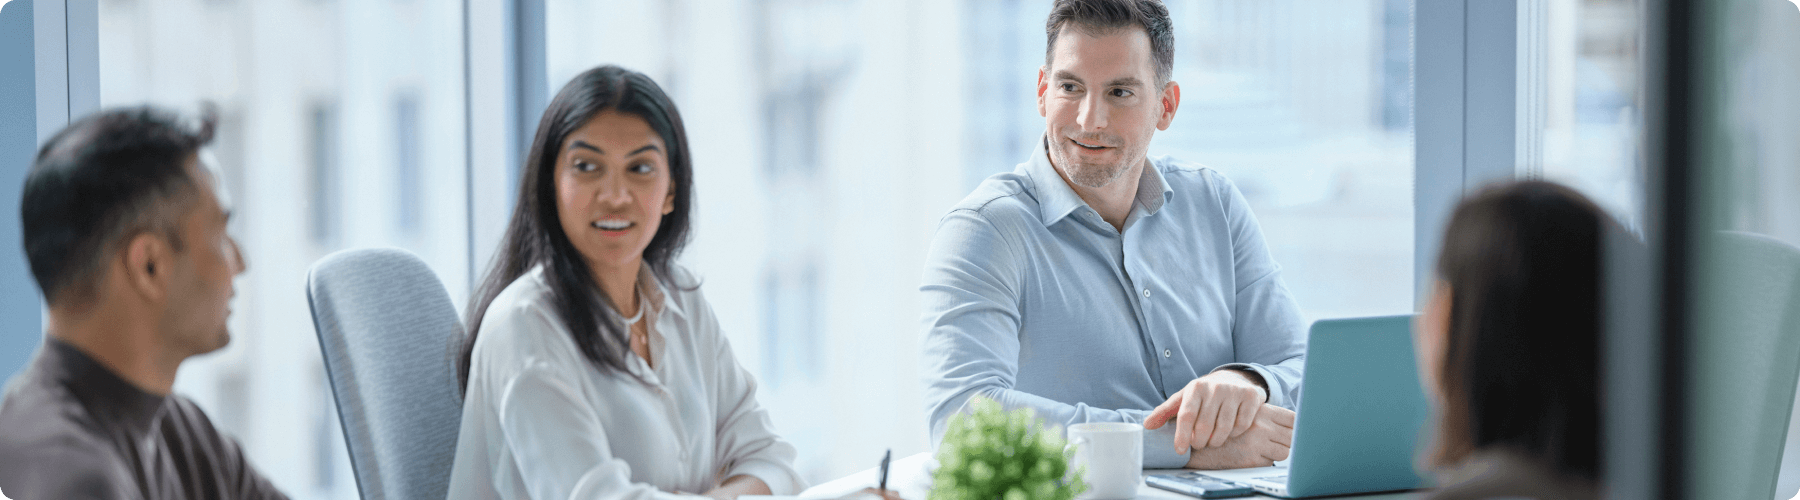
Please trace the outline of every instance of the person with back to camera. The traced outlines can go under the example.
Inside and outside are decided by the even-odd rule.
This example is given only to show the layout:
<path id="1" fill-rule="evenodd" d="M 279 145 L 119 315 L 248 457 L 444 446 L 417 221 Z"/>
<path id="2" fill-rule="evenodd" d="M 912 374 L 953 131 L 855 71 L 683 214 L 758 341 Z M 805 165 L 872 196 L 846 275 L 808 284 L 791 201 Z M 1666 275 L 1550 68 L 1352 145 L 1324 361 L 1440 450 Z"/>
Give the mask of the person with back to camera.
<path id="1" fill-rule="evenodd" d="M 1549 182 L 1526 181 L 1489 186 L 1461 202 L 1452 215 L 1438 259 L 1432 293 L 1414 328 L 1420 377 L 1434 408 L 1435 439 L 1426 451 L 1425 464 L 1439 473 L 1439 489 L 1425 493 L 1428 499 L 1451 500 L 1517 497 L 1545 500 L 1598 499 L 1603 468 L 1600 458 L 1600 263 L 1603 235 L 1623 229 L 1593 203 L 1573 189 Z"/>
<path id="2" fill-rule="evenodd" d="M 286 499 L 250 463 L 237 442 L 220 432 L 197 404 L 171 391 L 180 365 L 189 357 L 217 350 L 231 341 L 227 325 L 235 277 L 246 269 L 236 243 L 226 231 L 231 207 L 202 149 L 212 139 L 213 121 L 209 116 L 196 127 L 171 112 L 148 107 L 110 109 L 76 121 L 44 143 L 26 179 L 21 202 L 22 237 L 31 270 L 47 304 L 43 343 L 28 366 L 8 383 L 0 407 L 0 489 L 16 499 Z"/>
<path id="3" fill-rule="evenodd" d="M 492 266 L 472 298 L 459 368 L 465 394 L 462 424 L 449 486 L 449 499 L 641 499 L 703 496 L 728 500 L 746 494 L 795 494 L 806 486 L 794 468 L 795 448 L 775 434 L 769 416 L 756 399 L 755 380 L 737 361 L 695 277 L 673 261 L 688 241 L 694 195 L 692 158 L 680 115 L 671 99 L 646 75 L 610 65 L 584 71 L 565 86 L 547 106 L 522 172 L 517 203 Z"/>
<path id="4" fill-rule="evenodd" d="M 1143 467 L 1222 469 L 1265 466 L 1288 457 L 1305 353 L 1304 323 L 1244 197 L 1230 181 L 1212 169 L 1174 158 L 1146 155 L 1154 134 L 1174 123 L 1182 88 L 1173 80 L 1174 39 L 1168 10 L 1157 0 L 1058 0 L 1046 20 L 1046 57 L 1037 74 L 1036 101 L 1047 126 L 1033 153 L 1014 170 L 989 177 L 942 218 L 930 244 L 922 279 L 924 394 L 932 441 L 941 441 L 951 419 L 977 396 L 995 400 L 1009 409 L 1030 408 L 1057 427 L 1092 422 L 1143 423 Z"/>

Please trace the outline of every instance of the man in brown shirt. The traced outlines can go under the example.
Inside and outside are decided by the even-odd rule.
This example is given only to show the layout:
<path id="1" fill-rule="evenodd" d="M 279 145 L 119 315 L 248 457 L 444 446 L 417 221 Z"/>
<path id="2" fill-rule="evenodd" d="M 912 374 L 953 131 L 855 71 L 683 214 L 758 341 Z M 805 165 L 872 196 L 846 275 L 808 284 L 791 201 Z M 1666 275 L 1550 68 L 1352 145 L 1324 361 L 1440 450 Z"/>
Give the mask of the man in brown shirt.
<path id="1" fill-rule="evenodd" d="M 0 492 L 13 499 L 286 499 L 247 462 L 237 442 L 219 433 L 195 403 L 170 393 L 178 367 L 185 358 L 219 349 L 230 340 L 226 327 L 234 276 L 244 269 L 235 243 L 225 231 L 229 213 L 217 193 L 217 179 L 201 164 L 199 151 L 211 138 L 211 119 L 195 127 L 168 112 L 147 108 L 110 110 L 78 121 L 51 138 L 39 152 L 25 186 L 21 207 L 24 243 L 33 274 L 48 304 L 45 341 L 27 369 L 7 383 L 0 405 Z"/>

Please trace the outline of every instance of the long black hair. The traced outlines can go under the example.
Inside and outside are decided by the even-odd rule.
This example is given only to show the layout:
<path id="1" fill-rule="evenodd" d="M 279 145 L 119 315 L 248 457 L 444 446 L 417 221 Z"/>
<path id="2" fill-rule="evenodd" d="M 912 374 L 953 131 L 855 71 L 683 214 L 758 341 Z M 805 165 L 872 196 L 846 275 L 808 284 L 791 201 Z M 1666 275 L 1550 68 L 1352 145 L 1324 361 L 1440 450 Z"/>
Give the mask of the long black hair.
<path id="1" fill-rule="evenodd" d="M 1601 247 L 1604 234 L 1623 229 L 1591 201 L 1573 189 L 1541 180 L 1491 185 L 1461 203 L 1453 213 L 1437 263 L 1437 277 L 1447 283 L 1451 294 L 1443 358 L 1437 382 L 1443 397 L 1436 448 L 1428 460 L 1437 466 L 1454 465 L 1478 450 L 1500 447 L 1518 451 L 1561 473 L 1591 480 L 1600 479 L 1601 317 Z"/>
<path id="2" fill-rule="evenodd" d="M 507 286 L 535 267 L 542 266 L 554 310 L 585 357 L 604 371 L 629 374 L 626 363 L 629 352 L 628 330 L 615 313 L 619 310 L 600 290 L 585 260 L 563 231 L 559 221 L 555 181 L 556 161 L 566 137 L 605 110 L 641 117 L 668 147 L 668 163 L 672 182 L 673 210 L 662 216 L 661 224 L 644 252 L 643 261 L 662 283 L 674 283 L 670 263 L 688 242 L 693 201 L 691 160 L 683 124 L 673 101 L 646 75 L 609 64 L 582 73 L 565 85 L 550 102 L 540 122 L 521 173 L 518 199 L 498 252 L 466 311 L 469 331 L 462 345 L 458 367 L 459 381 L 466 390 L 474 345 L 480 333 L 480 322 L 491 303 Z"/>

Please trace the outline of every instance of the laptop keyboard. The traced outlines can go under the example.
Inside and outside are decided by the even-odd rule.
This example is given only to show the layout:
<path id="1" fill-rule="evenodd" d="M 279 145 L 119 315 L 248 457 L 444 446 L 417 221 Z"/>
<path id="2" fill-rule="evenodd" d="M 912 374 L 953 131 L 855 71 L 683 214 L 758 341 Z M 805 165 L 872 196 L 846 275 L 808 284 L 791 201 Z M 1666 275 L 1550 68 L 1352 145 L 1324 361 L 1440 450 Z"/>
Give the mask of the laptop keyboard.
<path id="1" fill-rule="evenodd" d="M 1288 475 L 1283 474 L 1270 476 L 1253 478 L 1253 480 L 1270 482 L 1274 483 L 1283 484 L 1287 481 Z M 1216 479 L 1215 477 L 1199 472 L 1188 472 L 1181 475 L 1189 477 Z"/>

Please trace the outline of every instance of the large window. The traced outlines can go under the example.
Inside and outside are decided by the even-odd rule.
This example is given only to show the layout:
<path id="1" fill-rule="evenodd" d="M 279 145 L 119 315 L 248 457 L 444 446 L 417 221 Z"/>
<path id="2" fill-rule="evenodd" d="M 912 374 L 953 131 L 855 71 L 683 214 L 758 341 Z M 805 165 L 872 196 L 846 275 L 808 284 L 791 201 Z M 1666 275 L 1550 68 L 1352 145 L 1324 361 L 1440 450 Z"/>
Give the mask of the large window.
<path id="1" fill-rule="evenodd" d="M 816 483 L 872 466 L 885 448 L 906 456 L 928 448 L 920 386 L 918 281 L 924 253 L 940 215 L 984 178 L 1023 162 L 1044 129 L 1032 93 L 1050 0 L 528 0 L 495 2 L 398 0 L 99 0 L 100 101 L 106 106 L 152 103 L 196 112 L 207 102 L 221 119 L 215 153 L 236 212 L 232 226 L 249 264 L 237 282 L 232 345 L 186 363 L 175 390 L 191 396 L 244 445 L 252 461 L 295 498 L 348 498 L 356 493 L 306 305 L 305 270 L 320 257 L 343 248 L 394 246 L 423 256 L 461 307 L 514 193 L 493 180 L 516 175 L 516 154 L 493 155 L 497 135 L 534 133 L 468 118 L 521 96 L 552 93 L 579 71 L 610 62 L 647 73 L 671 93 L 684 114 L 695 159 L 697 212 L 693 242 L 679 262 L 697 273 L 740 362 L 756 374 L 778 430 L 800 448 L 800 472 Z M 1412 311 L 1416 272 L 1435 249 L 1414 220 L 1441 221 L 1457 191 L 1489 177 L 1541 177 L 1573 185 L 1637 230 L 1656 214 L 1645 195 L 1646 160 L 1644 89 L 1647 0 L 1531 0 L 1416 4 L 1411 0 L 1166 0 L 1175 21 L 1176 71 L 1185 98 L 1174 124 L 1153 141 L 1150 151 L 1204 164 L 1231 178 L 1247 198 L 1307 320 Z M 1730 142 L 1708 151 L 1701 205 L 1711 226 L 1800 243 L 1798 94 L 1800 14 L 1785 0 L 1710 1 L 1705 98 L 1708 140 Z M 1414 123 L 1453 109 L 1461 137 L 1415 143 Z M 1447 60 L 1416 39 L 1422 25 L 1459 43 Z M 1789 458 L 1777 494 L 1784 499 L 1800 488 L 1800 461 Z M 498 82 L 536 82 L 516 70 L 544 70 L 545 89 L 490 89 Z M 493 21 L 502 7 L 545 7 L 542 18 Z M 497 24 L 521 30 L 511 42 L 541 36 L 543 45 L 494 43 Z M 1739 381 L 1725 362 L 1697 372 L 1722 385 Z M 1488 79 L 1496 62 L 1518 76 L 1511 87 Z M 1517 27 L 1484 22 L 1517 8 Z M 1415 107 L 1414 74 L 1433 97 Z M 1515 135 L 1492 128 L 1510 110 Z M 1787 452 L 1800 451 L 1800 432 L 1788 432 Z M 1429 77 L 1413 55 L 1431 52 Z M 1430 155 L 1420 151 L 1441 146 L 1456 154 Z"/>
<path id="2" fill-rule="evenodd" d="M 1696 251 L 1691 348 L 1689 416 L 1690 454 L 1689 496 L 1701 496 L 1740 476 L 1745 454 L 1721 437 L 1741 434 L 1718 425 L 1746 412 L 1767 411 L 1759 403 L 1782 401 L 1776 393 L 1738 409 L 1731 395 L 1743 395 L 1741 387 L 1775 387 L 1794 382 L 1791 366 L 1793 351 L 1776 351 L 1779 362 L 1763 370 L 1750 369 L 1737 354 L 1791 345 L 1793 341 L 1762 337 L 1767 329 L 1787 340 L 1800 334 L 1800 284 L 1731 279 L 1749 274 L 1793 277 L 1746 252 L 1731 248 L 1732 239 L 1769 239 L 1786 247 L 1787 260 L 1800 251 L 1800 143 L 1793 139 L 1800 136 L 1800 6 L 1788 1 L 1733 0 L 1708 4 L 1716 10 L 1699 27 L 1709 35 L 1696 62 L 1700 102 L 1707 103 L 1693 125 L 1704 155 L 1695 167 L 1694 190 L 1697 231 L 1690 236 Z M 1800 420 L 1795 410 L 1790 416 L 1774 499 L 1794 498 L 1800 490 Z M 1772 441 L 1779 429 L 1761 429 L 1755 436 Z M 1793 409 L 1800 410 L 1800 398 L 1795 398 Z"/>
<path id="3" fill-rule="evenodd" d="M 249 266 L 238 280 L 232 319 L 233 343 L 220 351 L 186 363 L 175 390 L 194 398 L 220 426 L 240 439 L 254 464 L 294 498 L 354 498 L 356 491 L 304 295 L 306 271 L 316 259 L 342 248 L 389 246 L 410 249 L 431 265 L 460 304 L 469 283 L 464 147 L 462 9 L 457 1 L 322 1 L 101 0 L 99 26 L 101 103 L 106 106 L 152 103 L 196 113 L 203 102 L 216 106 L 222 126 L 213 147 L 235 206 L 232 228 Z"/>
<path id="4" fill-rule="evenodd" d="M 1170 3 L 1178 41 L 1176 79 L 1183 84 L 1183 105 L 1175 123 L 1153 143 L 1151 154 L 1167 154 L 1208 165 L 1234 181 L 1251 204 L 1288 285 L 1307 319 L 1407 313 L 1413 305 L 1413 171 L 1410 1 L 1374 0 L 1318 2 L 1209 0 Z"/>
<path id="5" fill-rule="evenodd" d="M 1641 0 L 1537 0 L 1520 2 L 1519 31 L 1519 162 L 1524 174 L 1564 183 L 1579 189 L 1630 227 L 1637 228 L 1643 213 L 1643 166 L 1639 146 L 1642 128 L 1641 100 L 1642 62 L 1639 49 L 1643 6 Z"/>
<path id="6" fill-rule="evenodd" d="M 1249 200 L 1274 255 L 1307 319 L 1402 313 L 1412 310 L 1413 197 L 1411 44 L 1412 2 L 1403 0 L 1366 0 L 1321 2 L 1216 0 L 1169 0 L 1176 42 L 1175 81 L 1181 84 L 1183 99 L 1174 124 L 1156 136 L 1149 152 L 1200 163 L 1227 175 Z M 1044 63 L 1044 22 L 1049 2 L 969 2 L 968 35 L 978 41 L 965 50 L 971 92 L 965 189 L 994 172 L 1009 171 L 1027 158 L 1045 125 L 1035 108 L 1035 70 Z"/>
<path id="7" fill-rule="evenodd" d="M 740 362 L 758 375 L 760 400 L 771 412 L 778 430 L 800 449 L 799 469 L 815 483 L 873 466 L 886 448 L 902 456 L 927 450 L 917 367 L 919 312 L 917 286 L 925 249 L 938 217 L 966 192 L 960 156 L 965 109 L 960 1 L 619 1 L 603 2 L 547 1 L 547 61 L 551 93 L 578 72 L 602 64 L 617 64 L 649 74 L 673 96 L 683 115 L 695 157 L 696 213 L 694 238 L 680 262 L 697 273 Z"/>
<path id="8" fill-rule="evenodd" d="M 918 366 L 920 269 L 938 219 L 982 179 L 1024 161 L 1043 126 L 1033 101 L 1034 77 L 1044 53 L 1045 0 L 796 0 L 699 2 L 692 0 L 544 1 L 545 95 L 588 67 L 612 63 L 648 73 L 674 97 L 685 119 L 695 159 L 695 237 L 680 262 L 697 273 L 740 362 L 759 376 L 761 398 L 781 432 L 800 448 L 800 471 L 811 481 L 827 480 L 872 466 L 886 448 L 904 457 L 928 449 Z M 516 164 L 468 164 L 470 129 L 463 98 L 465 76 L 463 8 L 458 2 L 273 0 L 266 2 L 103 0 L 100 21 L 102 103 L 155 103 L 195 110 L 201 101 L 216 104 L 223 122 L 216 150 L 237 204 L 234 229 L 251 265 L 239 282 L 232 346 L 186 365 L 179 384 L 243 442 L 253 461 L 298 498 L 351 496 L 353 487 L 306 307 L 304 272 L 318 257 L 345 247 L 396 246 L 416 251 L 439 273 L 460 308 L 490 241 L 470 241 L 469 228 L 505 215 L 468 210 L 497 191 L 469 181 Z M 1407 312 L 1413 302 L 1411 1 L 1171 0 L 1184 102 L 1173 127 L 1158 135 L 1150 151 L 1202 163 L 1231 177 L 1247 197 L 1307 319 Z"/>
<path id="9" fill-rule="evenodd" d="M 613 63 L 646 72 L 672 93 L 684 115 L 695 152 L 698 209 L 695 237 L 682 262 L 697 271 L 740 360 L 759 376 L 761 396 L 780 431 L 800 448 L 800 470 L 811 481 L 827 480 L 870 467 L 887 447 L 902 455 L 927 450 L 917 359 L 920 330 L 917 290 L 923 255 L 938 218 L 982 179 L 1024 161 L 1043 126 L 1034 104 L 1034 78 L 1043 60 L 1047 1 L 925 0 L 902 2 L 801 0 L 707 2 L 628 0 L 600 3 L 554 0 L 547 2 L 549 91 L 591 66 Z M 1184 102 L 1175 124 L 1154 141 L 1151 152 L 1202 162 L 1225 173 L 1244 189 L 1307 319 L 1408 312 L 1412 306 L 1410 1 L 1307 2 L 1233 1 L 1169 1 L 1177 28 L 1176 79 L 1183 84 Z"/>

